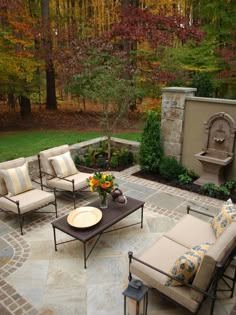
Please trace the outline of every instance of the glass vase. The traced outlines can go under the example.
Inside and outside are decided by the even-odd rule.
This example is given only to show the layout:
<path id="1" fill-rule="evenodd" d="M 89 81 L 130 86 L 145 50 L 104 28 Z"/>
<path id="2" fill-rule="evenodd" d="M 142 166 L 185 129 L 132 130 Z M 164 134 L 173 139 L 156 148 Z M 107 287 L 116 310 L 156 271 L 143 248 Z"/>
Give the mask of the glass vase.
<path id="1" fill-rule="evenodd" d="M 101 208 L 103 209 L 108 207 L 108 198 L 107 198 L 108 196 L 106 192 L 102 193 L 99 194 L 100 202 L 100 208 Z"/>

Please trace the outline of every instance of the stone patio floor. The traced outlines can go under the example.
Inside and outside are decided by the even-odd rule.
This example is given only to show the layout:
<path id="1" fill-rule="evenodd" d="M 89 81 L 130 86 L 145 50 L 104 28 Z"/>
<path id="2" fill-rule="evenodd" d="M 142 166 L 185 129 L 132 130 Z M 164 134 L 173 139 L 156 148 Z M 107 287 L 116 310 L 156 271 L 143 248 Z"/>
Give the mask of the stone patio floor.
<path id="1" fill-rule="evenodd" d="M 123 315 L 123 299 L 122 292 L 127 287 L 128 267 L 128 258 L 127 254 L 129 250 L 138 253 L 156 241 L 162 234 L 170 229 L 186 212 L 187 203 L 203 210 L 209 209 L 216 214 L 222 205 L 222 201 L 188 192 L 164 185 L 135 177 L 130 175 L 138 170 L 136 166 L 122 172 L 115 174 L 119 186 L 127 196 L 133 197 L 145 201 L 144 214 L 144 228 L 140 229 L 138 225 L 103 235 L 87 262 L 89 268 L 83 269 L 83 244 L 77 241 L 60 245 L 57 252 L 54 251 L 53 234 L 50 222 L 54 221 L 54 216 L 50 214 L 33 214 L 25 218 L 24 236 L 20 235 L 17 217 L 9 214 L 0 213 L 0 315 L 6 315 L 12 314 L 19 315 L 23 314 L 30 315 L 38 314 L 48 315 Z M 148 315 L 189 315 L 190 313 L 162 297 L 154 290 L 150 290 L 148 310 Z M 221 293 L 220 299 L 216 303 L 215 315 L 227 315 L 235 311 L 236 295 L 231 299 L 227 298 L 227 293 Z M 73 209 L 72 200 L 62 195 L 58 197 L 59 209 L 59 216 L 68 213 Z M 96 194 L 86 193 L 78 195 L 77 206 L 85 205 L 97 198 Z M 139 217 L 141 212 L 137 211 L 114 227 L 134 223 Z M 209 313 L 209 301 L 206 300 L 198 314 L 204 315 Z M 71 238 L 62 233 L 58 233 L 58 240 L 63 241 Z"/>

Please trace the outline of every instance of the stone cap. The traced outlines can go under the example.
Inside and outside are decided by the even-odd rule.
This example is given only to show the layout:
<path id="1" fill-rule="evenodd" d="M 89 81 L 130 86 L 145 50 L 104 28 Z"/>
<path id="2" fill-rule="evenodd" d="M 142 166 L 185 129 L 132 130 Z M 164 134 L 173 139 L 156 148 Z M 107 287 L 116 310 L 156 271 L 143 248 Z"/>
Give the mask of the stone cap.
<path id="1" fill-rule="evenodd" d="M 197 90 L 197 88 L 180 87 L 179 87 L 164 87 L 166 88 L 162 88 L 161 91 L 164 92 L 170 92 L 185 93 L 196 92 Z"/>

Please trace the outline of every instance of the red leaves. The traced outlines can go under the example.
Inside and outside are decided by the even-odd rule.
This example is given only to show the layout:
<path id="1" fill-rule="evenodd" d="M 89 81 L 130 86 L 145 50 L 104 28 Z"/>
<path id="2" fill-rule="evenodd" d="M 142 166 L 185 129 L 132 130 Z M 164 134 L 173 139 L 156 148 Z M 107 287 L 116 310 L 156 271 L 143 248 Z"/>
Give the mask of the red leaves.
<path id="1" fill-rule="evenodd" d="M 178 15 L 172 16 L 167 16 L 160 14 L 154 14 L 148 10 L 144 10 L 130 6 L 121 10 L 120 18 L 120 22 L 116 23 L 113 27 L 110 33 L 111 38 L 116 38 L 129 40 L 133 41 L 135 40 L 139 42 L 145 40 L 152 44 L 152 46 L 159 45 L 168 45 L 172 44 L 175 36 L 179 38 L 180 40 L 185 41 L 188 39 L 201 40 L 203 36 L 203 32 L 199 30 L 197 26 L 191 25 L 187 18 Z"/>

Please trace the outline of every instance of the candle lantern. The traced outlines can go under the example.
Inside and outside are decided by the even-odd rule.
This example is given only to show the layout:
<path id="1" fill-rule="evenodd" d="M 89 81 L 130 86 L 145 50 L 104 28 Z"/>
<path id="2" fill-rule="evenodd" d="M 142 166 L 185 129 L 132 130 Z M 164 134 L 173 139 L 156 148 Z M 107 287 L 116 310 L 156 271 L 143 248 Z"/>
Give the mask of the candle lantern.
<path id="1" fill-rule="evenodd" d="M 128 286 L 123 293 L 124 297 L 124 315 L 147 315 L 148 297 L 148 289 L 150 289 L 139 280 L 134 279 L 129 282 Z"/>

